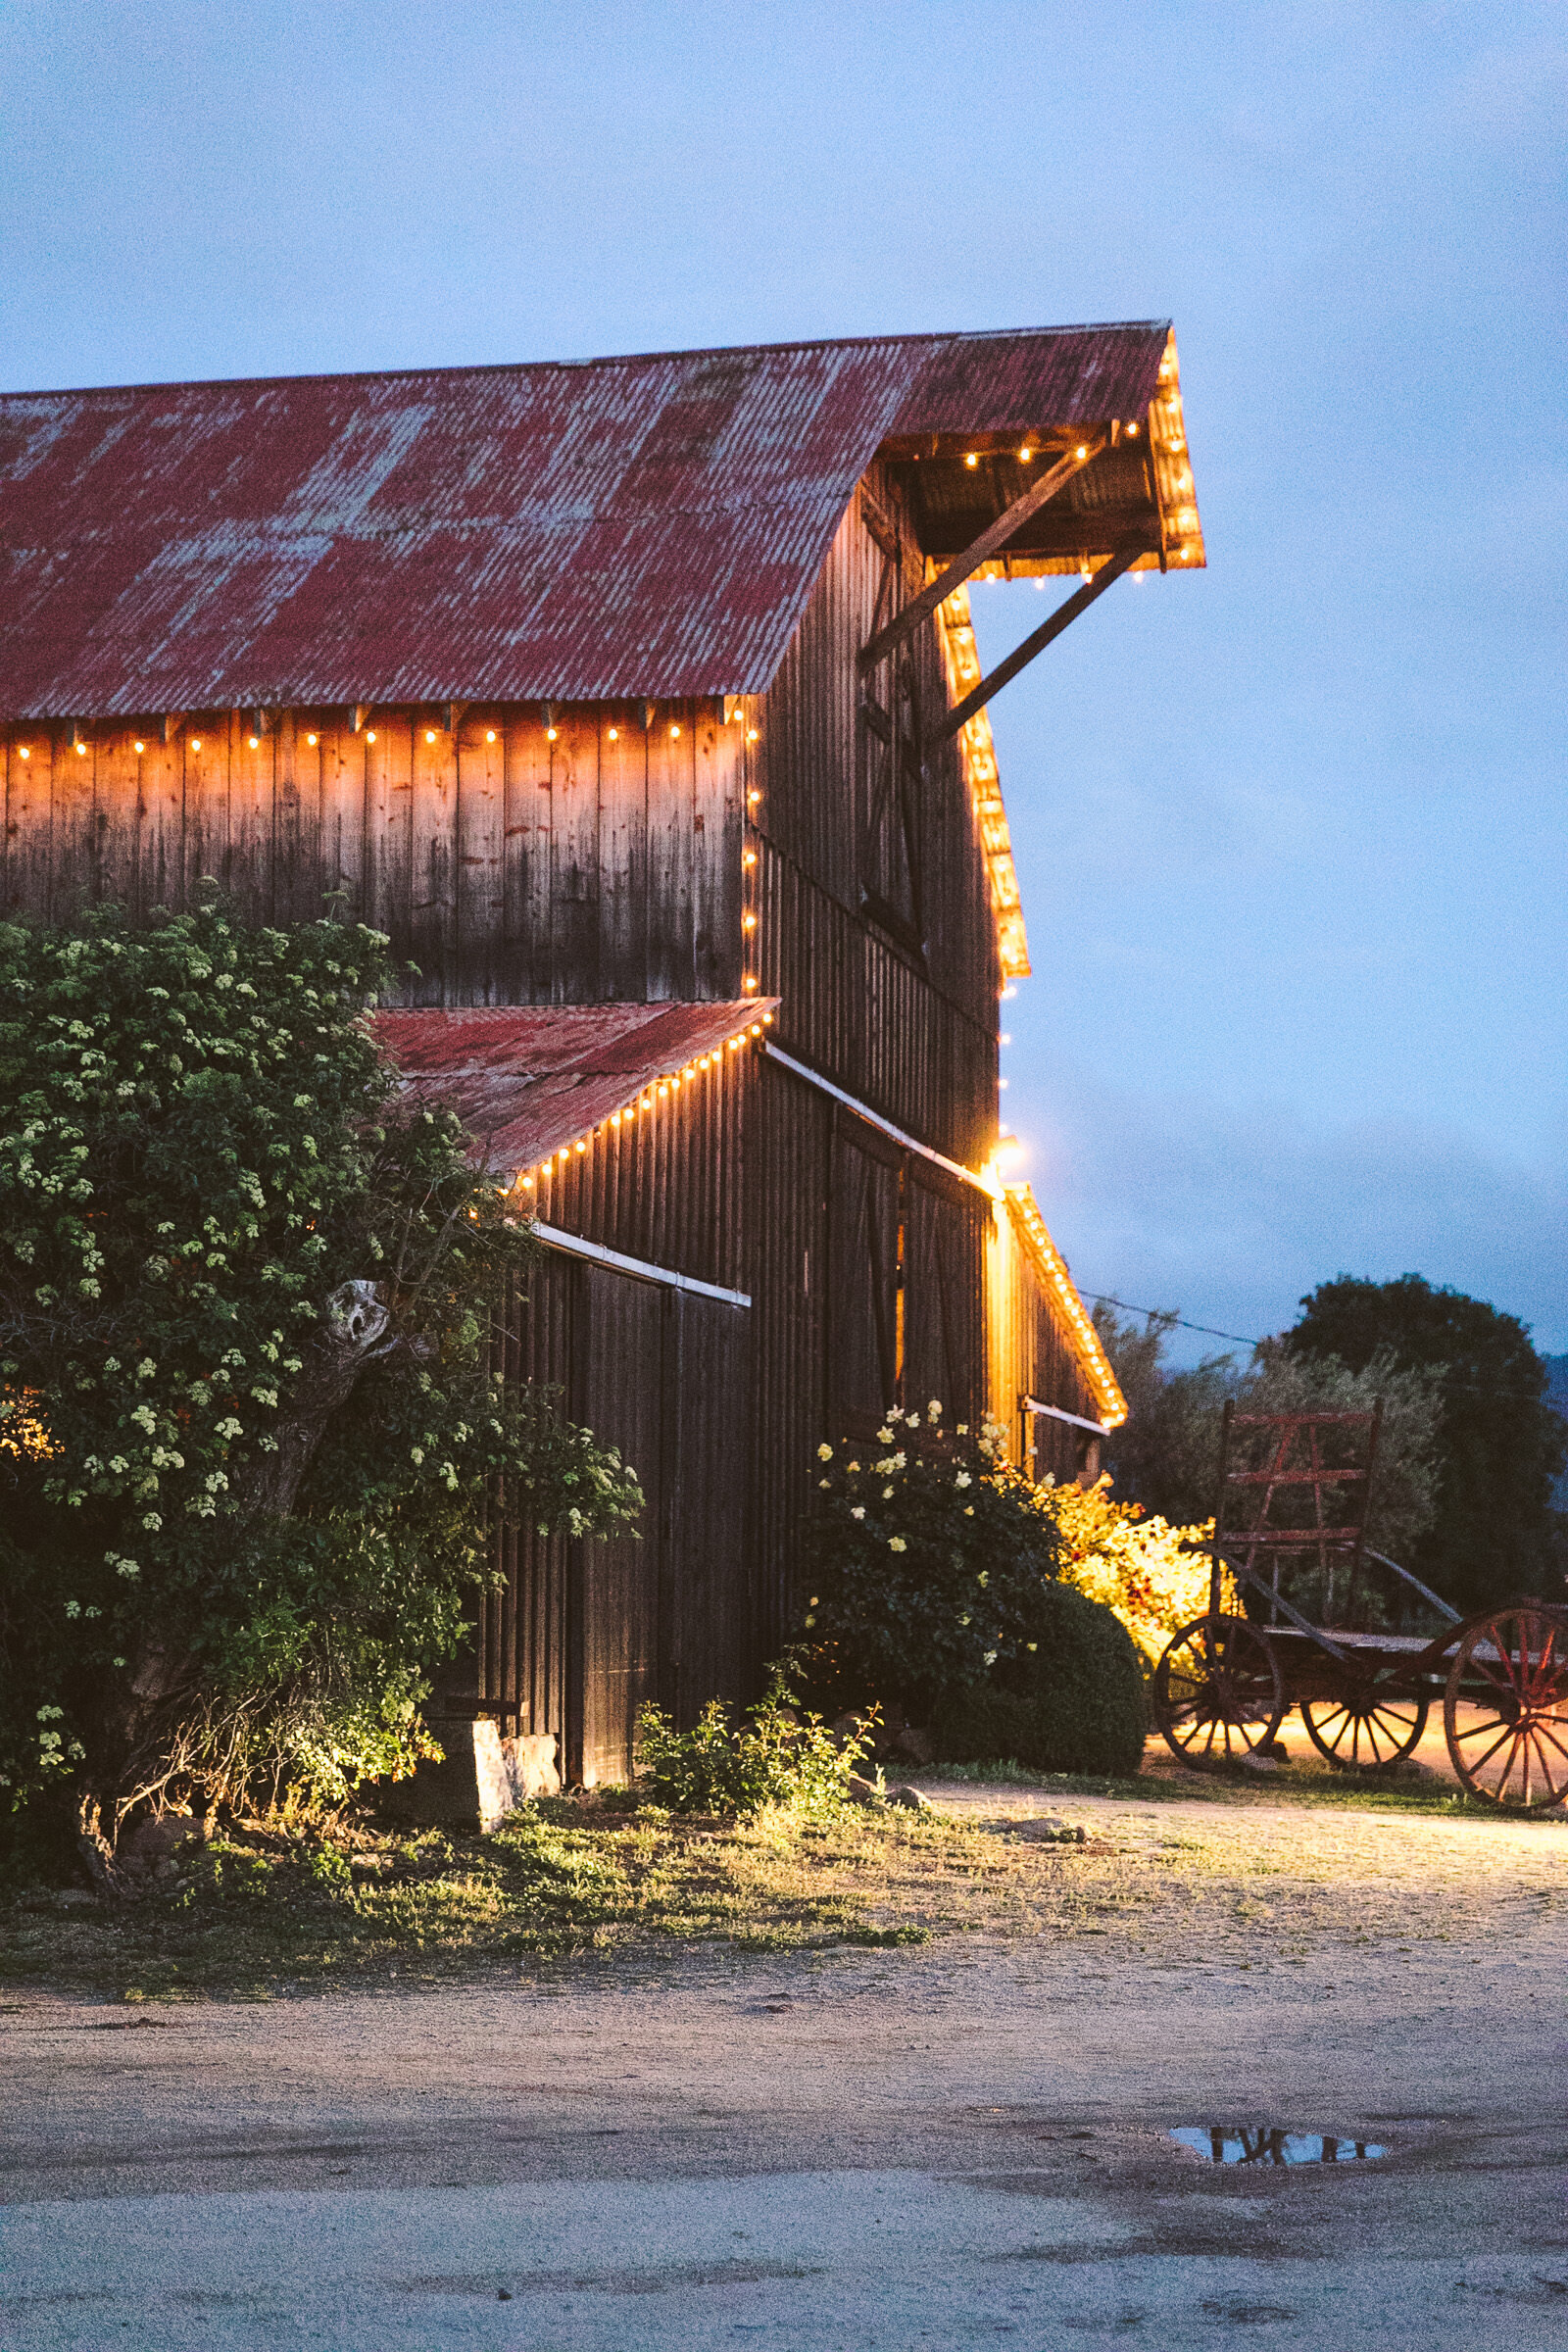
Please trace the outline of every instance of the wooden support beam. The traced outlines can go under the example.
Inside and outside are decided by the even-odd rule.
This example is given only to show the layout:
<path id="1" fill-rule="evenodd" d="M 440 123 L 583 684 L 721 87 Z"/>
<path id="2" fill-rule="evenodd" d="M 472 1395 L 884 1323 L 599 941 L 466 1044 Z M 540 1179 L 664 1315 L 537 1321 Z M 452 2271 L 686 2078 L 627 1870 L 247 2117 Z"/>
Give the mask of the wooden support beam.
<path id="1" fill-rule="evenodd" d="M 1004 547 L 1022 525 L 1062 488 L 1068 479 L 1086 466 L 1105 444 L 1105 435 L 1098 434 L 1082 445 L 1085 455 L 1070 454 L 1041 477 L 929 585 L 869 641 L 858 656 L 858 667 L 862 675 L 888 655 L 983 563 Z"/>
<path id="2" fill-rule="evenodd" d="M 978 686 L 948 713 L 932 722 L 926 733 L 926 751 L 956 735 L 987 702 L 1098 599 L 1146 550 L 1133 549 L 1113 557 L 1008 656 Z"/>

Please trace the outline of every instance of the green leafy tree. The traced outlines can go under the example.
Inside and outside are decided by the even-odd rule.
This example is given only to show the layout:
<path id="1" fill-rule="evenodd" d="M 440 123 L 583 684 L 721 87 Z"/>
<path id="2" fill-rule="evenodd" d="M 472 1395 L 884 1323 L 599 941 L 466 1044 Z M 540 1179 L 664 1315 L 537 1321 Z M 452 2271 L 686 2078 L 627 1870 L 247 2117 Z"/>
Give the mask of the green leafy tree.
<path id="1" fill-rule="evenodd" d="M 1283 1343 L 1296 1362 L 1315 1366 L 1333 1357 L 1358 1373 L 1381 1357 L 1431 1381 L 1438 1403 L 1434 1511 L 1408 1564 L 1455 1606 L 1469 1612 L 1521 1592 L 1560 1595 L 1568 1553 L 1564 1516 L 1552 1508 L 1552 1486 L 1564 1463 L 1563 1426 L 1547 1399 L 1550 1373 L 1520 1320 L 1473 1298 L 1408 1274 L 1383 1284 L 1345 1276 L 1319 1286 L 1301 1301 L 1303 1312 Z"/>
<path id="2" fill-rule="evenodd" d="M 54 931 L 0 925 L 0 1783 L 19 1805 L 52 1785 L 81 1798 L 89 1832 L 106 1848 L 134 1805 L 183 1792 L 231 1797 L 266 1778 L 273 1794 L 330 1804 L 368 1775 L 407 1770 L 430 1745 L 417 1714 L 432 1667 L 456 1645 L 486 1562 L 495 1498 L 543 1529 L 593 1535 L 628 1524 L 642 1500 L 630 1473 L 537 1396 L 509 1394 L 489 1365 L 491 1317 L 534 1247 L 467 1156 L 455 1119 L 405 1111 L 366 1015 L 390 979 L 381 936 L 333 921 L 248 931 L 214 904 L 134 932 L 113 908 Z"/>
<path id="3" fill-rule="evenodd" d="M 1094 1318 L 1129 1405 L 1128 1419 L 1106 1442 L 1105 1458 L 1119 1495 L 1175 1524 L 1203 1523 L 1214 1515 L 1222 1410 L 1228 1399 L 1242 1412 L 1368 1411 L 1381 1397 L 1384 1414 L 1367 1532 L 1372 1546 L 1421 1573 L 1414 1556 L 1437 1507 L 1440 1402 L 1437 1380 L 1431 1369 L 1403 1363 L 1386 1347 L 1352 1366 L 1334 1355 L 1298 1356 L 1283 1341 L 1263 1341 L 1244 1368 L 1231 1355 L 1211 1357 L 1187 1370 L 1168 1370 L 1162 1358 L 1175 1316 L 1150 1316 L 1141 1327 L 1102 1303 Z"/>

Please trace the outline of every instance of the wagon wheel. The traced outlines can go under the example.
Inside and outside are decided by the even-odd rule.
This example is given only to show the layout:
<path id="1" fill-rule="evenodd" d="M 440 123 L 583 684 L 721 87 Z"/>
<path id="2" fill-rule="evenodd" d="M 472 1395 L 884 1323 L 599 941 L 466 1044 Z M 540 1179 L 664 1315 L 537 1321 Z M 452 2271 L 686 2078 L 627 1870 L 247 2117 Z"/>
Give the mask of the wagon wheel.
<path id="1" fill-rule="evenodd" d="M 1475 1794 L 1502 1806 L 1539 1811 L 1560 1801 L 1568 1792 L 1568 1619 L 1560 1612 L 1520 1604 L 1471 1626 L 1461 1640 L 1448 1678 L 1445 1700 L 1445 1725 L 1450 1757 L 1461 1782 Z M 1476 1720 L 1461 1727 L 1457 1708 L 1468 1699 L 1477 1705 Z"/>
<path id="2" fill-rule="evenodd" d="M 1175 1636 L 1159 1659 L 1152 1682 L 1154 1722 L 1174 1753 L 1186 1763 L 1208 1764 L 1252 1754 L 1271 1745 L 1285 1711 L 1282 1678 L 1273 1649 L 1261 1631 L 1245 1619 L 1221 1614 L 1196 1620 Z"/>
<path id="3" fill-rule="evenodd" d="M 1337 1699 L 1300 1700 L 1300 1714 L 1309 1738 L 1323 1757 L 1347 1770 L 1388 1770 L 1414 1751 L 1425 1730 L 1430 1705 L 1425 1698 L 1396 1698 L 1369 1690 L 1358 1690 Z"/>

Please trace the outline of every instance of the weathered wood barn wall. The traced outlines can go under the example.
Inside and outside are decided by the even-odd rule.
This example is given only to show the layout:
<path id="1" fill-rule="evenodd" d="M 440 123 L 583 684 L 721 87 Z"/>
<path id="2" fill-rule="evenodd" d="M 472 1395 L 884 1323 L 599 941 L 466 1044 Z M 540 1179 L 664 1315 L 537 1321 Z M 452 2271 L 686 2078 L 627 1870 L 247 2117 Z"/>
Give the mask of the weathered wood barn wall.
<path id="1" fill-rule="evenodd" d="M 551 1240 L 525 1296 L 500 1303 L 498 1347 L 515 1379 L 548 1381 L 638 1468 L 650 1498 L 643 1543 L 580 1546 L 499 1533 L 506 1579 L 445 1698 L 558 1740 L 568 1776 L 623 1772 L 637 1705 L 654 1697 L 687 1718 L 713 1692 L 744 1692 L 794 1622 L 793 1548 L 818 1439 L 871 1428 L 891 1403 L 941 1397 L 953 1420 L 994 1411 L 1035 1475 L 1081 1475 L 1120 1397 L 1028 1191 L 998 1179 L 998 996 L 1028 960 L 963 578 L 977 570 L 1082 575 L 1067 620 L 1127 568 L 1202 564 L 1172 339 L 1160 323 L 975 337 L 919 337 L 520 368 L 0 399 L 0 687 L 6 796 L 0 904 L 45 921 L 113 898 L 143 919 L 216 882 L 251 921 L 362 918 L 386 931 L 409 977 L 385 1033 L 411 1083 L 454 1101 Z"/>

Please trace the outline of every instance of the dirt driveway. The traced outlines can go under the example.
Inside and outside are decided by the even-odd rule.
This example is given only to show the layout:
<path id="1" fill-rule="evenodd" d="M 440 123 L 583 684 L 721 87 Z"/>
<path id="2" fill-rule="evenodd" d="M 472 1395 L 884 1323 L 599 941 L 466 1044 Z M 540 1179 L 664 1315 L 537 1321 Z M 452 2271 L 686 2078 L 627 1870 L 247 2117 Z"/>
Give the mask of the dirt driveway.
<path id="1" fill-rule="evenodd" d="M 3 2352 L 135 2345 L 167 2352 L 425 2352 L 450 2345 L 608 2352 L 760 2343 L 788 2352 L 884 2345 L 1187 2345 L 1568 2347 L 1562 1991 L 1568 1825 L 1290 1802 L 1267 1784 L 1226 1794 L 1054 1801 L 1092 1843 L 1044 1851 L 1040 1894 L 1011 1935 L 953 1935 L 922 1948 L 737 1959 L 705 1951 L 298 1998 L 137 2009 L 27 1991 L 5 2003 L 0 2145 Z M 1181 2127 L 1280 2127 L 1386 2147 L 1380 2160 L 1217 2168 L 1168 2136 Z M 998 1827 L 1040 1816 L 1038 1791 L 966 1786 L 930 1793 Z"/>

